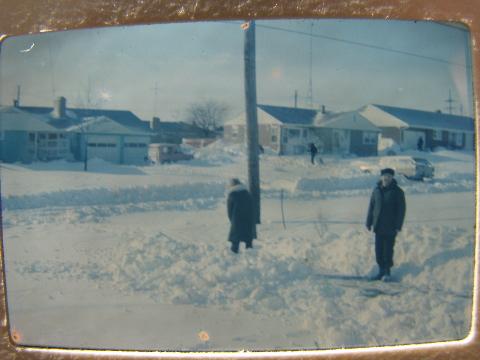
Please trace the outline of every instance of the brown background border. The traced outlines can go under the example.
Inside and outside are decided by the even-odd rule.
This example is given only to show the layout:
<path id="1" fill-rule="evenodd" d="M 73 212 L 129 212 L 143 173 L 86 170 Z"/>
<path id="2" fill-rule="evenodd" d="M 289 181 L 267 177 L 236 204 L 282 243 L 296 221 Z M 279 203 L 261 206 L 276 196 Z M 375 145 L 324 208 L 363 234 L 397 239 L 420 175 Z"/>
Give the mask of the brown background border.
<path id="1" fill-rule="evenodd" d="M 472 46 L 476 119 L 479 112 L 478 95 L 480 91 L 480 1 L 476 0 L 286 0 L 235 0 L 45 0 L 0 0 L 0 40 L 3 35 L 16 35 L 46 31 L 56 31 L 82 28 L 184 21 L 265 18 L 346 18 L 428 20 L 441 20 L 461 22 L 470 28 L 473 42 Z M 480 325 L 478 320 L 474 325 L 476 335 L 470 343 L 445 346 L 440 344 L 427 348 L 413 348 L 381 349 L 377 352 L 333 353 L 312 352 L 311 355 L 289 353 L 296 359 L 333 359 L 337 360 L 352 359 L 356 360 L 389 358 L 394 360 L 409 359 L 480 359 Z M 48 352 L 43 352 L 33 349 L 15 347 L 10 340 L 6 323 L 5 289 L 2 275 L 0 282 L 0 360 L 21 359 L 118 359 L 138 359 L 141 353 L 117 352 L 99 353 L 77 351 L 71 354 Z M 476 215 L 476 225 L 479 219 L 478 168 L 477 172 Z M 476 265 L 476 300 L 478 304 L 479 286 L 478 265 Z M 476 122 L 477 166 L 480 128 Z M 477 255 L 475 261 L 478 264 L 478 230 L 477 231 Z M 220 355 L 202 355 L 208 358 L 217 357 Z M 158 354 L 164 358 L 172 358 L 172 356 Z M 149 353 L 148 358 L 154 357 L 155 353 Z M 274 353 L 264 357 L 276 357 Z M 3 276 L 2 262 L 0 268 Z M 225 358 L 233 357 L 225 354 Z"/>

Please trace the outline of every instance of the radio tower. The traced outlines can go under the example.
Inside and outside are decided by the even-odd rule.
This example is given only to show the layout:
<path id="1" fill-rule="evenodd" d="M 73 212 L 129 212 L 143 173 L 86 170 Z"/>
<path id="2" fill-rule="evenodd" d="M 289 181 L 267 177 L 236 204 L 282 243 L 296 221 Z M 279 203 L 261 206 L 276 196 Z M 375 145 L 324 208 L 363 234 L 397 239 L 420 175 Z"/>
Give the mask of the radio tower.
<path id="1" fill-rule="evenodd" d="M 313 52 L 313 24 L 314 26 L 313 20 L 310 24 L 310 37 L 309 58 L 309 83 L 307 97 L 308 105 L 312 110 L 313 108 L 313 93 L 312 72 Z"/>
<path id="2" fill-rule="evenodd" d="M 448 103 L 447 108 L 448 113 L 451 115 L 453 112 L 453 110 L 454 108 L 452 104 L 456 101 L 454 100 L 453 100 L 451 95 L 451 91 L 449 88 L 449 98 L 446 100 L 444 101 Z"/>

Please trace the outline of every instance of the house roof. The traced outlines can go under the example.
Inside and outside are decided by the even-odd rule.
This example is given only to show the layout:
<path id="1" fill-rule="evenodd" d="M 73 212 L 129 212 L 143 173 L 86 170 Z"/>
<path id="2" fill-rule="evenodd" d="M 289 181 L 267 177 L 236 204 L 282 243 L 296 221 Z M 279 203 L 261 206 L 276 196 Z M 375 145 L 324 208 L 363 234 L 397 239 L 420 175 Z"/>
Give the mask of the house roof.
<path id="1" fill-rule="evenodd" d="M 410 127 L 417 128 L 440 129 L 474 132 L 474 122 L 473 118 L 464 116 L 454 115 L 437 112 L 431 112 L 419 110 L 380 105 L 374 104 L 373 106 L 394 117 L 405 123 Z"/>
<path id="2" fill-rule="evenodd" d="M 122 125 L 105 116 L 95 117 L 85 118 L 82 123 L 75 125 L 65 129 L 66 131 L 71 132 L 83 132 L 93 134 L 93 133 L 98 134 L 125 135 L 148 136 L 152 134 L 149 132 L 143 131 L 140 129 L 134 129 Z"/>
<path id="3" fill-rule="evenodd" d="M 257 119 L 259 124 L 266 125 L 281 125 L 282 123 L 278 120 L 268 113 L 259 108 L 257 114 Z M 247 114 L 243 113 L 224 123 L 224 126 L 233 126 L 237 125 L 244 126 L 246 125 L 246 115 Z"/>
<path id="4" fill-rule="evenodd" d="M 313 123 L 318 111 L 309 109 L 287 107 L 257 104 L 258 112 L 257 111 L 258 118 L 258 122 L 262 124 L 287 125 L 292 125 L 311 126 Z M 244 113 L 226 122 L 225 125 L 245 125 L 246 114 Z"/>
<path id="5" fill-rule="evenodd" d="M 189 132 L 202 133 L 205 132 L 201 129 L 191 124 L 190 124 L 183 122 L 166 122 L 162 121 L 158 123 L 158 130 L 162 131 L 175 132 Z"/>
<path id="6" fill-rule="evenodd" d="M 46 123 L 44 118 L 39 115 L 32 114 L 21 110 L 15 107 L 12 106 L 0 107 L 0 131 L 19 131 L 42 132 L 58 132 L 59 130 L 52 126 Z"/>
<path id="7" fill-rule="evenodd" d="M 339 129 L 368 131 L 380 132 L 380 129 L 373 124 L 367 119 L 363 116 L 357 111 L 351 111 L 337 114 L 324 120 L 316 121 L 315 125 L 319 127 Z"/>
<path id="8" fill-rule="evenodd" d="M 67 108 L 66 111 L 66 117 L 61 119 L 57 119 L 50 117 L 53 111 L 53 107 L 33 107 L 21 106 L 20 109 L 27 111 L 31 113 L 43 115 L 49 118 L 48 123 L 58 128 L 67 128 L 76 125 L 78 125 L 83 118 L 100 117 L 104 116 L 109 118 L 121 125 L 149 132 L 149 123 L 140 119 L 130 111 L 122 110 L 89 109 Z"/>
<path id="9" fill-rule="evenodd" d="M 298 108 L 287 107 L 267 105 L 260 105 L 259 103 L 258 107 L 279 121 L 284 124 L 307 125 L 312 125 L 313 122 L 318 112 L 317 110 Z"/>

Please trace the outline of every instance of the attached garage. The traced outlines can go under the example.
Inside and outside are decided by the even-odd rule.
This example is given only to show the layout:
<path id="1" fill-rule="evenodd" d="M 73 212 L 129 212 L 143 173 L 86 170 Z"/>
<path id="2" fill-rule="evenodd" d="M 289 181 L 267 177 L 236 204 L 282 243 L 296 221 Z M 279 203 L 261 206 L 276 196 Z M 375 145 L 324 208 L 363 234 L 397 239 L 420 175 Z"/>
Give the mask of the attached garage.
<path id="1" fill-rule="evenodd" d="M 119 124 L 112 120 L 106 117 L 86 119 L 82 124 L 69 128 L 68 131 L 75 133 L 77 140 L 75 143 L 79 150 L 74 152 L 78 155 L 78 160 L 84 161 L 86 152 L 88 159 L 98 158 L 112 163 L 121 164 L 135 164 L 139 165 L 144 164 L 148 154 L 148 148 L 151 134 L 137 129 L 132 129 Z M 86 145 L 88 145 L 87 151 L 84 150 Z"/>

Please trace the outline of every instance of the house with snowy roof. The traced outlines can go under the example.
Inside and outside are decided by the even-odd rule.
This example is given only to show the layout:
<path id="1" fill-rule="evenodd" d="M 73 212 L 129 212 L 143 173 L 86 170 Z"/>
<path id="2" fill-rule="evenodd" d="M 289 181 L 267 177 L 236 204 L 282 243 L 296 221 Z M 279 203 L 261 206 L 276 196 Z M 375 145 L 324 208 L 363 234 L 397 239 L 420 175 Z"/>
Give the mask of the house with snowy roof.
<path id="1" fill-rule="evenodd" d="M 356 111 L 350 111 L 333 114 L 325 116 L 321 113 L 317 114 L 314 123 L 315 127 L 312 130 L 317 140 L 316 142 L 317 146 L 323 149 L 323 153 L 350 154 L 354 154 L 360 156 L 376 156 L 378 153 L 378 141 L 381 130 L 358 112 Z"/>
<path id="2" fill-rule="evenodd" d="M 140 164 L 144 163 L 151 137 L 155 134 L 150 130 L 149 123 L 141 120 L 130 111 L 119 110 L 85 109 L 67 108 L 65 97 L 60 97 L 55 100 L 53 107 L 16 106 L 18 109 L 42 120 L 44 124 L 54 128 L 69 140 L 69 151 L 77 161 L 94 158 L 99 158 L 110 162 L 122 164 Z"/>
<path id="3" fill-rule="evenodd" d="M 210 140 L 215 139 L 217 134 L 213 131 L 200 128 L 191 124 L 179 121 L 161 121 L 158 117 L 154 117 L 151 122 L 150 126 L 155 135 L 152 138 L 152 143 L 173 143 L 178 144 L 183 143 L 187 140 L 191 140 L 198 139 L 201 143 L 203 139 L 206 144 Z"/>
<path id="4" fill-rule="evenodd" d="M 377 127 L 381 129 L 381 136 L 392 139 L 404 149 L 416 149 L 418 141 L 421 137 L 424 148 L 431 149 L 438 147 L 444 147 L 454 149 L 474 150 L 474 119 L 470 117 L 456 115 L 446 114 L 439 111 L 435 112 L 431 112 L 419 110 L 372 104 L 359 109 L 357 112 L 367 119 Z"/>
<path id="5" fill-rule="evenodd" d="M 125 164 L 143 164 L 148 156 L 148 147 L 150 143 L 151 133 L 137 128 L 131 128 L 120 124 L 106 116 L 84 118 L 80 124 L 66 128 L 65 131 L 70 134 L 71 146 L 75 159 L 84 161 L 86 159 L 99 158 L 112 163 Z"/>
<path id="6" fill-rule="evenodd" d="M 267 105 L 257 105 L 257 113 L 259 129 L 259 143 L 264 147 L 269 147 L 281 155 L 302 154 L 307 151 L 309 143 L 315 143 L 322 153 L 332 153 L 343 154 L 350 153 L 362 156 L 377 155 L 377 140 L 380 130 L 363 117 L 353 112 L 349 113 L 328 113 L 323 109 L 319 110 Z M 245 141 L 246 127 L 246 118 L 243 114 L 224 124 L 224 139 L 229 142 L 238 143 Z"/>
<path id="7" fill-rule="evenodd" d="M 19 162 L 28 163 L 39 160 L 44 161 L 59 159 L 69 159 L 72 155 L 70 151 L 69 141 L 64 131 L 58 129 L 48 124 L 47 119 L 39 115 L 29 113 L 13 106 L 2 106 L 0 109 L 0 160 L 9 163 Z"/>

